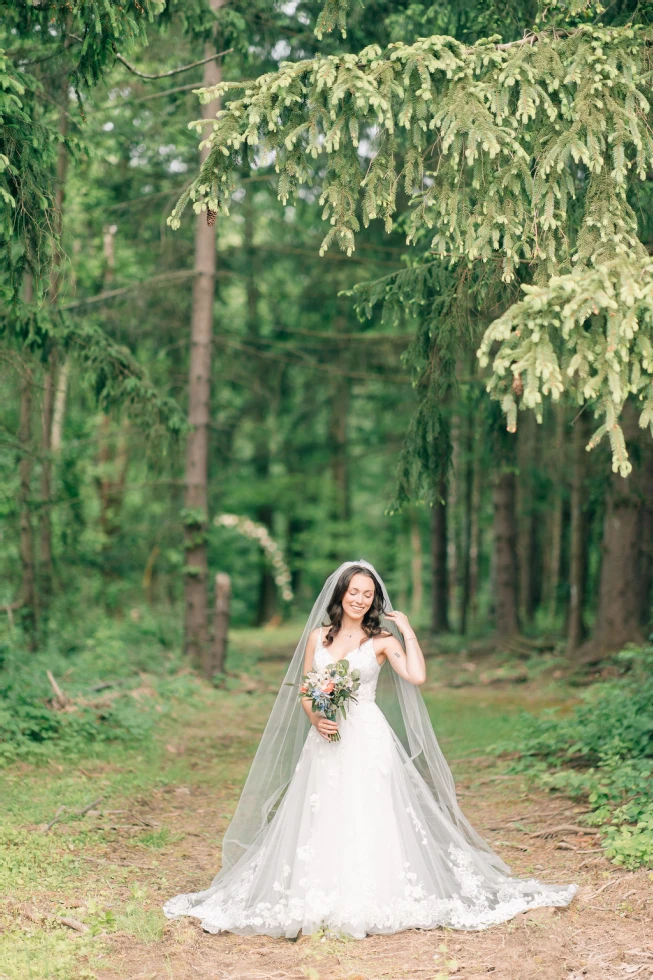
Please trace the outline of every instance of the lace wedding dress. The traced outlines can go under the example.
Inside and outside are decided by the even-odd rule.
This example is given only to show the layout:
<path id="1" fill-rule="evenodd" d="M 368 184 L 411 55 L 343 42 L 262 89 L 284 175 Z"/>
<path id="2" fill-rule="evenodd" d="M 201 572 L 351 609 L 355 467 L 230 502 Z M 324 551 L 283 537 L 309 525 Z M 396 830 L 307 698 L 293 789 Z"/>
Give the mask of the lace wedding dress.
<path id="1" fill-rule="evenodd" d="M 488 860 L 489 852 L 474 847 L 436 800 L 375 701 L 379 668 L 371 638 L 346 658 L 362 673 L 358 701 L 339 724 L 341 741 L 328 742 L 311 726 L 283 800 L 255 843 L 207 891 L 174 897 L 163 907 L 168 918 L 187 914 L 199 918 L 205 931 L 291 937 L 323 928 L 355 938 L 416 928 L 429 929 L 442 926 L 475 931 L 506 920 L 529 908 L 567 905 L 575 893 L 576 885 L 559 886 L 508 877 Z M 313 663 L 319 669 L 332 661 L 332 656 L 319 639 Z"/>

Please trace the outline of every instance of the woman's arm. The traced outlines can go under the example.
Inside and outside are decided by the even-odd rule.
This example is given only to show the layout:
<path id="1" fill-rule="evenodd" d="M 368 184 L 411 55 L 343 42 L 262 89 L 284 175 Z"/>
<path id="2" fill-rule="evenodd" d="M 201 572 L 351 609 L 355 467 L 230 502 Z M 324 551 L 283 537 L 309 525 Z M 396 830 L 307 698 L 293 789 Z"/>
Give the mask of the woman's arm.
<path id="1" fill-rule="evenodd" d="M 303 708 L 310 722 L 325 739 L 339 730 L 336 722 L 326 719 L 321 713 L 312 711 L 312 701 L 308 698 L 304 698 L 301 702 Z M 304 660 L 303 674 L 309 673 L 313 666 L 313 661 L 319 630 L 314 630 L 309 637 L 307 643 Z"/>
<path id="2" fill-rule="evenodd" d="M 405 644 L 405 651 L 395 636 L 389 636 L 379 651 L 385 654 L 395 672 L 409 682 L 415 685 L 422 685 L 426 679 L 426 669 L 424 656 L 414 631 L 411 626 L 406 615 L 398 610 L 383 614 L 398 627 L 403 636 Z"/>

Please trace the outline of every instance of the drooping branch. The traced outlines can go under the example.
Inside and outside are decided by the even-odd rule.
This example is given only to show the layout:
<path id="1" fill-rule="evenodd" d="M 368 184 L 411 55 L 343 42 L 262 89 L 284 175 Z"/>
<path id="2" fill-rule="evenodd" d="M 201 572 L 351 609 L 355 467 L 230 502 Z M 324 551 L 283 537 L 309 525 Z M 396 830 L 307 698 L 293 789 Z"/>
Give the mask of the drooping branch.
<path id="1" fill-rule="evenodd" d="M 445 264 L 498 265 L 500 282 L 543 285 L 557 277 L 555 293 L 566 292 L 575 310 L 562 333 L 549 302 L 534 293 L 527 303 L 529 353 L 535 374 L 565 347 L 583 349 L 582 371 L 570 363 L 558 371 L 562 390 L 580 405 L 588 403 L 604 420 L 594 437 L 609 434 L 615 467 L 623 474 L 629 470 L 618 418 L 626 396 L 641 396 L 653 370 L 643 344 L 653 342 L 653 274 L 628 194 L 653 168 L 651 105 L 653 98 L 653 28 L 582 26 L 568 31 L 545 31 L 502 45 L 485 39 L 470 47 L 450 37 L 437 36 L 336 56 L 321 56 L 282 66 L 250 83 L 227 82 L 200 94 L 203 102 L 220 95 L 231 99 L 216 117 L 206 139 L 209 155 L 168 221 L 176 228 L 185 205 L 192 200 L 195 209 L 228 214 L 242 162 L 274 160 L 280 200 L 285 203 L 303 186 L 319 181 L 323 217 L 329 224 L 322 251 L 334 243 L 351 255 L 360 227 L 379 217 L 389 231 L 397 219 L 400 181 L 409 205 L 399 215 L 409 237 Z M 508 313 L 489 328 L 493 344 L 505 345 L 492 361 L 491 394 L 502 402 L 510 428 L 515 428 L 517 407 L 537 408 L 543 395 L 557 396 L 558 382 L 538 386 L 536 401 L 530 380 L 523 398 L 505 386 L 523 360 L 524 332 Z M 619 311 L 587 294 L 586 283 L 609 283 Z M 638 344 L 629 342 L 629 331 L 638 336 Z M 632 299 L 634 283 L 642 294 Z M 640 424 L 649 424 L 646 408 Z M 207 121 L 194 123 L 199 133 Z M 589 336 L 594 347 L 584 351 Z"/>
<path id="2" fill-rule="evenodd" d="M 203 65 L 233 52 L 233 48 L 230 48 L 210 55 L 202 59 L 169 71 L 157 73 L 146 73 L 139 70 L 129 62 L 118 52 L 115 53 L 116 58 L 132 73 L 143 79 L 150 80 L 154 80 L 173 76 Z"/>

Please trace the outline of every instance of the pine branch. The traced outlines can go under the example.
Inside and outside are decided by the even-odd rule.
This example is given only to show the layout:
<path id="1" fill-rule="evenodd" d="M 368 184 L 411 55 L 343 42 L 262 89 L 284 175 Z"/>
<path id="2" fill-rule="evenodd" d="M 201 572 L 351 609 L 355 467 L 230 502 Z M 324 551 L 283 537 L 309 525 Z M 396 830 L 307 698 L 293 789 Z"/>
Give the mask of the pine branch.
<path id="1" fill-rule="evenodd" d="M 193 270 L 171 270 L 165 273 L 151 277 L 145 280 L 138 280 L 126 286 L 104 291 L 91 297 L 86 297 L 63 304 L 60 308 L 62 312 L 73 310 L 109 300 L 141 287 L 163 285 L 172 280 L 178 280 L 193 277 L 198 274 Z"/>
<path id="2" fill-rule="evenodd" d="M 179 74 L 217 59 L 233 52 L 233 47 L 213 54 L 195 62 L 165 72 L 157 73 L 146 73 L 139 70 L 129 62 L 120 53 L 115 52 L 116 58 L 131 72 L 141 78 L 148 80 L 152 80 L 170 77 Z M 194 87 L 200 88 L 199 84 Z"/>

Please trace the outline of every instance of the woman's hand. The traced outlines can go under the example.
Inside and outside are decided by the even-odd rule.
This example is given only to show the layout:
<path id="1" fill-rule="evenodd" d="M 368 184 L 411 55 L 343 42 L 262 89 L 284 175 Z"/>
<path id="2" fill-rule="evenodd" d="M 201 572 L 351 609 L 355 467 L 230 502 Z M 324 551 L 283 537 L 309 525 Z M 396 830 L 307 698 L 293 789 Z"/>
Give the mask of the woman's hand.
<path id="1" fill-rule="evenodd" d="M 426 681 L 426 667 L 422 650 L 406 615 L 398 610 L 383 615 L 400 630 L 403 636 L 403 644 L 394 636 L 387 637 L 381 650 L 386 656 L 395 672 L 412 684 L 421 685 Z"/>
<path id="2" fill-rule="evenodd" d="M 384 613 L 384 617 L 395 624 L 404 636 L 414 634 L 414 632 L 405 613 L 396 610 L 394 611 Z"/>
<path id="3" fill-rule="evenodd" d="M 313 724 L 322 737 L 328 740 L 330 735 L 334 734 L 339 730 L 336 722 L 328 719 L 320 714 L 315 714 Z"/>

